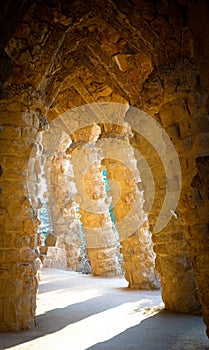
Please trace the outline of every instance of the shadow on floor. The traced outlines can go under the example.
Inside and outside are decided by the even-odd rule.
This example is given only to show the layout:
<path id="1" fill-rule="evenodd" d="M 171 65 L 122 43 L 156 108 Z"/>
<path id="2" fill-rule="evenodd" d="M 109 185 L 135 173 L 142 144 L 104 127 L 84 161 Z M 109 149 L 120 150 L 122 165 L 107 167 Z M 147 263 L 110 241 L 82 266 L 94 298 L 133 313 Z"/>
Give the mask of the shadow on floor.
<path id="1" fill-rule="evenodd" d="M 95 344 L 87 349 L 86 350 L 137 350 L 209 350 L 209 341 L 204 332 L 204 325 L 201 317 L 182 314 L 176 314 L 164 309 L 157 314 L 143 321 L 138 325 L 130 328 L 107 341 Z"/>
<path id="2" fill-rule="evenodd" d="M 122 305 L 127 302 L 133 302 L 138 301 L 140 297 L 136 297 L 136 293 L 127 293 L 124 300 L 124 293 L 119 293 L 116 298 L 111 295 L 107 294 L 89 299 L 89 300 L 73 304 L 66 307 L 60 308 L 56 308 L 52 310 L 46 312 L 36 317 L 36 327 L 31 330 L 22 331 L 18 333 L 4 333 L 0 334 L 0 350 L 8 349 L 11 347 L 19 345 L 24 343 L 59 331 L 67 326 L 75 323 L 85 319 L 89 317 Z"/>
<path id="3" fill-rule="evenodd" d="M 17 333 L 0 333 L 0 350 L 8 349 L 20 345 L 19 349 L 27 349 L 43 350 L 50 348 L 48 344 L 48 340 L 44 341 L 44 336 L 49 335 L 54 335 L 55 349 L 70 350 L 106 350 L 205 350 L 209 350 L 209 344 L 208 339 L 205 334 L 205 328 L 202 317 L 178 314 L 163 310 L 154 315 L 149 317 L 140 322 L 140 318 L 148 305 L 159 307 L 161 300 L 159 293 L 151 292 L 138 292 L 122 287 L 114 287 L 113 283 L 107 280 L 101 284 L 95 284 L 95 279 L 88 278 L 82 279 L 78 276 L 64 272 L 56 271 L 46 271 L 44 279 L 47 283 L 44 283 L 40 288 L 41 293 L 50 292 L 57 290 L 56 297 L 50 294 L 43 299 L 47 304 L 50 297 L 59 305 L 59 300 L 67 297 L 67 301 L 68 305 L 64 307 L 57 307 L 51 310 L 44 312 L 36 317 L 36 326 L 34 329 Z M 70 304 L 71 298 L 67 293 L 73 288 L 79 297 L 80 292 L 82 296 L 87 292 L 91 285 L 93 282 L 92 289 L 98 289 L 101 294 L 94 296 L 86 300 Z M 119 325 L 118 329 L 118 333 L 110 332 L 108 340 L 106 332 L 104 318 L 110 329 L 114 329 L 114 325 Z M 123 328 L 123 321 L 133 316 L 137 316 L 134 319 L 137 323 L 130 323 L 130 329 L 127 322 Z M 62 344 L 62 338 L 66 334 L 69 347 Z M 39 339 L 44 343 L 44 348 L 36 347 Z M 74 345 L 72 342 L 73 332 L 76 328 L 76 339 Z M 117 313 L 117 306 L 121 312 L 119 318 L 113 318 Z M 87 344 L 86 337 L 91 333 L 93 337 Z M 32 347 L 26 343 L 35 339 Z M 95 326 L 97 327 L 98 337 L 95 336 Z M 56 343 L 56 339 L 61 339 L 61 342 Z M 72 325 L 69 329 L 65 329 L 68 325 Z M 91 323 L 92 318 L 96 323 Z M 64 289 L 65 295 L 61 294 Z M 82 336 L 82 345 L 80 344 Z M 58 333 L 62 330 L 61 334 Z"/>
<path id="4" fill-rule="evenodd" d="M 185 315 L 172 313 L 166 310 L 162 310 L 157 314 L 146 319 L 136 326 L 130 328 L 107 341 L 102 342 L 88 348 L 88 350 L 148 350 L 166 350 L 170 349 L 187 350 L 209 350 L 209 344 L 204 332 L 204 325 L 201 317 L 197 316 Z M 111 302 L 111 307 L 109 307 L 110 300 L 108 295 L 100 297 L 97 297 L 87 301 L 68 306 L 64 308 L 57 308 L 49 311 L 37 317 L 37 325 L 35 329 L 18 333 L 19 337 L 13 333 L 8 334 L 3 342 L 0 340 L 0 349 L 3 350 L 45 336 L 45 335 L 57 332 L 67 326 L 75 323 L 90 316 L 121 305 L 121 300 L 117 298 Z M 180 341 L 180 347 L 171 347 L 176 345 Z M 184 348 L 182 342 L 187 342 Z M 105 333 L 105 329 L 102 331 Z M 0 339 L 2 338 L 0 334 Z"/>

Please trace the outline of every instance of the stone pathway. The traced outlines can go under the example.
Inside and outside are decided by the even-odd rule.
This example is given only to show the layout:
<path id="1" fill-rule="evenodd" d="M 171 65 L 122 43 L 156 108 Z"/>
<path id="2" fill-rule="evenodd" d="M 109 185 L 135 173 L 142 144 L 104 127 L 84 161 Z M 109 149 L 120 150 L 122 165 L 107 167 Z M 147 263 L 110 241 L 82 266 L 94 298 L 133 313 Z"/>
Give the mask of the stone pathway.
<path id="1" fill-rule="evenodd" d="M 40 283 L 37 301 L 37 326 L 33 330 L 16 333 L 0 333 L 0 349 L 23 350 L 100 350 L 202 350 L 209 349 L 209 341 L 205 334 L 205 327 L 201 317 L 195 316 L 171 313 L 164 309 L 159 291 L 137 291 L 127 289 L 127 282 L 122 278 L 101 278 L 81 275 L 67 271 L 51 269 L 44 269 L 42 273 L 42 282 Z"/>

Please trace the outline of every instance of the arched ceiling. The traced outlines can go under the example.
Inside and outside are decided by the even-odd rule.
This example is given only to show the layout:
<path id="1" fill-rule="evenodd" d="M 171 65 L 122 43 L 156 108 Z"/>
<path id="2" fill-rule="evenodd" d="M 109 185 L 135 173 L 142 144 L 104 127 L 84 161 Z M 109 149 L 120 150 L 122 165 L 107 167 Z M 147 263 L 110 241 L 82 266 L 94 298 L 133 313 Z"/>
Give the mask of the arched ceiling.
<path id="1" fill-rule="evenodd" d="M 184 7 L 173 2 L 169 5 L 164 3 L 158 2 L 154 5 L 153 1 L 127 2 L 108 1 L 105 5 L 100 1 L 69 1 L 37 1 L 32 3 L 26 2 L 21 6 L 16 6 L 17 14 L 21 20 L 14 20 L 11 26 L 16 28 L 5 49 L 13 64 L 13 72 L 6 84 L 6 89 L 10 95 L 20 93 L 26 89 L 31 98 L 39 99 L 45 109 L 54 111 L 48 113 L 49 120 L 74 105 L 95 102 L 98 98 L 107 97 L 112 93 L 116 94 L 115 101 L 120 96 L 134 105 L 137 103 L 144 82 L 157 64 L 168 64 L 168 60 L 179 56 L 181 48 L 180 41 L 184 19 Z M 12 2 L 10 9 L 5 7 L 6 15 L 12 17 L 11 8 L 15 6 Z M 11 37 L 12 28 L 8 31 Z M 169 17 L 169 13 L 173 13 L 173 17 Z"/>
<path id="2" fill-rule="evenodd" d="M 4 47 L 7 40 L 2 62 L 2 80 L 5 85 L 2 89 L 2 96 L 19 96 L 33 107 L 39 108 L 51 120 L 60 114 L 73 107 L 88 103 L 108 101 L 120 102 L 127 101 L 132 105 L 145 108 L 143 100 L 145 94 L 149 110 L 149 94 L 156 97 L 163 94 L 164 86 L 164 76 L 169 74 L 176 65 L 181 66 L 184 60 L 188 60 L 188 66 L 194 58 L 191 34 L 188 25 L 188 5 L 186 1 L 118 1 L 109 0 L 104 4 L 101 0 L 89 1 L 64 1 L 48 0 L 26 1 L 15 3 L 11 0 L 8 3 L 3 1 L 0 22 L 2 31 L 1 42 Z M 5 18 L 10 18 L 6 25 Z"/>

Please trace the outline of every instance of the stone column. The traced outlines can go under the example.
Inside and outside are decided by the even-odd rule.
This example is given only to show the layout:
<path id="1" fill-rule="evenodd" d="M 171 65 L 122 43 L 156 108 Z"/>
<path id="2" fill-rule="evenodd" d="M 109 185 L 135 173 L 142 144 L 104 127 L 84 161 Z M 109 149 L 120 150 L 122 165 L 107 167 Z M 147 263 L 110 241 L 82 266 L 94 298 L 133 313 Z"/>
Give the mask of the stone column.
<path id="1" fill-rule="evenodd" d="M 95 125 L 92 128 L 88 143 L 72 158 L 75 180 L 78 194 L 74 199 L 79 203 L 80 209 L 80 214 L 86 239 L 86 244 L 93 275 L 98 276 L 113 276 L 121 274 L 121 265 L 119 259 L 120 255 L 119 248 L 119 243 L 116 236 L 110 216 L 109 209 L 109 203 L 107 198 L 107 194 L 105 186 L 105 182 L 102 175 L 102 169 L 101 160 L 103 159 L 102 150 L 97 147 L 95 143 L 100 132 L 100 128 Z"/>
<path id="2" fill-rule="evenodd" d="M 43 140 L 44 149 L 43 151 L 45 175 L 47 184 L 47 188 L 48 210 L 49 208 L 53 229 L 53 233 L 57 238 L 56 248 L 52 248 L 57 252 L 65 250 L 66 259 L 66 263 L 62 262 L 62 266 L 74 271 L 82 271 L 82 256 L 85 248 L 84 235 L 79 217 L 77 205 L 73 199 L 77 192 L 76 186 L 74 180 L 74 175 L 73 166 L 71 162 L 71 155 L 66 153 L 66 151 L 72 142 L 72 141 L 68 133 L 63 131 L 63 126 L 58 119 L 52 123 L 50 131 L 44 135 Z"/>
<path id="3" fill-rule="evenodd" d="M 32 156 L 31 155 L 32 148 L 35 141 L 39 126 L 39 120 L 35 113 L 31 112 L 26 112 L 24 105 L 14 100 L 2 101 L 1 108 L 1 120 L 3 125 L 0 137 L 0 162 L 2 171 L 0 182 L 1 191 L 0 208 L 0 226 L 1 226 L 0 239 L 0 331 L 17 331 L 21 329 L 26 329 L 34 327 L 35 323 L 36 293 L 36 281 L 35 250 L 37 242 L 37 236 L 36 234 L 38 221 L 35 214 L 35 210 L 32 208 L 27 186 L 28 178 L 28 166 L 29 158 L 36 156 L 36 150 Z M 34 182 L 33 187 L 37 183 L 34 176 Z"/>
<path id="4" fill-rule="evenodd" d="M 162 297 L 166 307 L 167 308 L 172 311 L 190 313 L 198 313 L 200 310 L 200 306 L 197 299 L 195 281 L 195 274 L 191 262 L 188 248 L 184 233 L 184 229 L 181 220 L 177 218 L 173 218 L 169 223 L 160 233 L 153 235 L 154 246 L 157 257 L 156 260 L 156 268 L 160 275 L 162 288 Z"/>
<path id="5" fill-rule="evenodd" d="M 208 222 L 208 214 L 204 215 L 205 208 L 199 194 L 199 190 L 193 190 L 191 185 L 197 171 L 195 164 L 195 158 L 202 153 L 205 154 L 206 149 L 208 149 L 208 135 L 204 134 L 207 127 L 206 118 L 202 114 L 204 111 L 204 94 L 199 96 L 199 90 L 195 92 L 196 86 L 196 72 L 188 66 L 184 73 L 185 80 L 187 78 L 189 83 L 186 88 L 180 84 L 179 91 L 183 91 L 184 97 L 182 95 L 166 103 L 161 106 L 159 115 L 162 122 L 162 126 L 165 127 L 175 146 L 181 166 L 182 177 L 181 186 L 181 193 L 178 205 L 172 218 L 165 228 L 154 237 L 157 256 L 157 267 L 161 277 L 163 291 L 162 293 L 165 304 L 170 310 L 184 312 L 196 313 L 200 312 L 200 305 L 198 299 L 198 288 L 206 288 L 204 284 L 200 287 L 197 276 L 197 270 L 195 265 L 196 257 L 201 255 L 201 251 L 198 250 L 200 235 L 193 232 L 193 226 L 196 226 L 198 222 L 204 223 Z M 159 175 L 157 165 L 154 169 L 159 188 L 162 187 L 159 181 L 164 177 Z M 199 208 L 203 209 L 203 218 L 199 212 Z M 178 76 L 180 69 L 177 69 L 174 73 Z"/>
<path id="6" fill-rule="evenodd" d="M 156 289 L 160 289 L 160 280 L 157 273 L 155 269 L 155 254 L 153 250 L 153 244 L 150 232 L 146 222 L 138 231 L 127 238 L 121 243 L 122 246 L 121 251 L 123 255 L 124 261 L 124 267 L 125 277 L 129 284 L 129 288 L 143 290 Z"/>
<path id="7" fill-rule="evenodd" d="M 51 211 L 54 233 L 64 244 L 66 252 L 68 270 L 76 271 L 82 271 L 82 256 L 84 245 L 84 235 L 79 216 L 77 205 L 73 199 L 77 192 L 74 180 L 73 181 L 74 175 L 73 168 L 71 162 L 71 156 L 66 154 L 65 152 L 61 152 L 53 157 L 51 171 L 51 181 L 50 185 L 51 191 L 50 196 L 54 198 L 55 205 L 51 206 Z"/>
<path id="8" fill-rule="evenodd" d="M 135 289 L 158 289 L 160 285 L 158 277 L 155 270 L 155 254 L 153 250 L 153 246 L 150 232 L 148 228 L 148 224 L 147 217 L 143 209 L 144 198 L 143 191 L 139 190 L 137 184 L 141 183 L 140 175 L 137 166 L 133 148 L 128 141 L 131 134 L 129 125 L 124 122 L 123 127 L 119 126 L 115 127 L 111 125 L 104 125 L 105 133 L 111 133 L 113 140 L 110 144 L 107 139 L 107 148 L 105 145 L 106 139 L 102 140 L 105 159 L 103 163 L 106 167 L 108 173 L 108 177 L 110 181 L 110 186 L 113 198 L 114 212 L 116 223 L 116 228 L 119 234 L 122 248 L 121 249 L 123 256 L 125 277 L 129 283 L 129 287 Z"/>

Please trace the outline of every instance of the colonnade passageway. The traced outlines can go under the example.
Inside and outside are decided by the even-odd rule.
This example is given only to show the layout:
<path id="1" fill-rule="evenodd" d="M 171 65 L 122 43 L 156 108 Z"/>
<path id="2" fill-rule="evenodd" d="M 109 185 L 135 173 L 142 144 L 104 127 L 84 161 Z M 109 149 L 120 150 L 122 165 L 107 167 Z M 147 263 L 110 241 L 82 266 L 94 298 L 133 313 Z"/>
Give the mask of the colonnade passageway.
<path id="1" fill-rule="evenodd" d="M 127 288 L 128 282 L 123 278 L 108 278 L 94 277 L 57 269 L 44 269 L 42 273 L 42 280 L 39 286 L 39 293 L 37 299 L 37 315 L 36 319 L 37 327 L 33 330 L 16 333 L 9 333 L 1 334 L 1 349 L 29 350 L 36 349 L 45 350 L 49 348 L 54 350 L 60 347 L 65 350 L 70 349 L 78 350 L 97 349 L 125 350 L 129 349 L 158 350 L 188 350 L 207 349 L 208 341 L 204 331 L 204 325 L 201 317 L 182 314 L 174 314 L 165 309 L 161 298 L 160 291 L 138 291 Z"/>
<path id="2" fill-rule="evenodd" d="M 40 258 L 46 280 L 51 277 L 48 268 L 61 269 L 60 276 L 69 276 L 69 282 L 73 282 L 70 272 L 83 273 L 86 277 L 81 281 L 96 281 L 95 277 L 115 278 L 115 283 L 125 277 L 129 290 L 128 295 L 140 295 L 146 291 L 150 295 L 161 295 L 165 308 L 171 312 L 183 313 L 185 322 L 198 320 L 191 315 L 201 316 L 205 326 L 205 333 L 209 336 L 209 97 L 209 2 L 205 0 L 126 0 L 91 1 L 73 0 L 1 0 L 0 5 L 0 332 L 31 330 L 29 334 L 46 334 L 38 321 L 39 303 L 44 293 L 37 295 L 37 268 Z M 160 313 L 149 320 L 159 320 L 169 314 Z M 120 320 L 121 327 L 130 318 L 124 314 Z M 87 296 L 91 289 L 89 284 L 83 292 Z M 103 314 L 111 319 L 109 308 Z M 174 326 L 172 339 L 181 340 L 175 338 L 176 331 Z M 91 311 L 87 321 L 91 322 L 93 318 Z M 45 315 L 51 315 L 54 311 L 48 310 Z M 58 295 L 59 289 L 49 295 Z M 88 304 L 82 304 L 84 313 Z M 72 296 L 69 288 L 69 303 Z M 40 289 L 46 285 L 43 280 Z"/>

